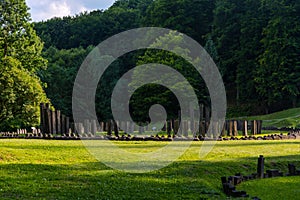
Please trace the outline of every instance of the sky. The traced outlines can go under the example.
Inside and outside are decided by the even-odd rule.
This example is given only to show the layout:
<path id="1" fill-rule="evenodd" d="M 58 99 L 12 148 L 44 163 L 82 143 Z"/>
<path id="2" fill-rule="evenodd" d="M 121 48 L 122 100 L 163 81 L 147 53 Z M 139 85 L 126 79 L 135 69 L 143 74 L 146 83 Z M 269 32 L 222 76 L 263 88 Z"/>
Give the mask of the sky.
<path id="1" fill-rule="evenodd" d="M 30 9 L 31 17 L 34 22 L 45 20 L 55 17 L 72 16 L 81 12 L 94 10 L 99 9 L 106 9 L 111 6 L 114 2 L 116 0 L 26 0 L 27 5 Z"/>

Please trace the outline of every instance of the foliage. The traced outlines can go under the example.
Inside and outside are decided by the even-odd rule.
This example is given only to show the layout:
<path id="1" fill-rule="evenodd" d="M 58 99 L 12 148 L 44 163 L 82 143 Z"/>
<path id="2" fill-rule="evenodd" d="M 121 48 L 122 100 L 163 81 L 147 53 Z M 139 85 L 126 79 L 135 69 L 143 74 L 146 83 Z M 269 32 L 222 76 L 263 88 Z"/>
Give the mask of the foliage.
<path id="1" fill-rule="evenodd" d="M 299 36 L 299 1 L 293 0 L 278 0 L 274 1 L 266 0 L 199 0 L 195 1 L 181 0 L 168 1 L 164 0 L 118 0 L 108 10 L 100 10 L 89 13 L 82 13 L 74 17 L 55 18 L 44 22 L 35 23 L 35 28 L 45 43 L 46 50 L 52 46 L 60 50 L 80 48 L 86 49 L 90 45 L 96 46 L 100 42 L 113 35 L 132 28 L 148 26 L 154 26 L 168 28 L 187 34 L 204 46 L 211 55 L 217 64 L 225 82 L 229 107 L 238 110 L 242 107 L 244 112 L 258 114 L 262 112 L 272 112 L 296 106 L 299 102 Z M 139 52 L 134 55 L 125 56 L 117 61 L 120 69 L 114 76 L 107 88 L 103 88 L 106 103 L 100 104 L 101 108 L 97 107 L 100 117 L 109 118 L 109 111 L 106 107 L 108 103 L 107 99 L 112 86 L 117 82 L 117 78 L 135 66 Z M 164 58 L 150 59 L 145 58 L 145 62 L 160 62 L 164 64 L 171 64 L 175 62 L 177 68 L 183 68 L 184 63 L 179 58 L 171 57 L 173 61 Z M 182 71 L 189 81 L 194 80 L 196 90 L 203 91 L 199 78 L 194 77 L 193 70 L 186 74 L 188 67 Z M 166 91 L 161 88 L 158 99 L 166 99 Z M 147 110 L 150 101 L 145 106 L 141 105 L 140 110 Z M 153 56 L 168 56 L 157 52 L 153 52 Z M 46 81 L 49 85 L 54 84 L 54 78 Z M 54 97 L 56 95 L 48 90 L 47 94 Z M 137 95 L 133 98 L 134 102 L 141 95 Z M 73 66 L 80 67 L 75 60 Z M 59 69 L 66 66 L 59 65 Z M 63 110 L 62 106 L 57 108 Z"/>
<path id="2" fill-rule="evenodd" d="M 169 84 L 174 83 L 169 89 L 156 84 L 148 84 L 136 91 L 132 99 L 132 109 L 137 119 L 143 119 L 143 121 L 147 121 L 145 118 L 151 105 L 156 104 L 160 104 L 164 106 L 168 112 L 169 118 L 178 118 L 179 104 L 175 94 L 172 93 L 171 89 L 176 89 L 185 95 L 185 99 L 187 104 L 189 103 L 188 99 L 192 101 L 191 97 L 187 95 L 187 89 L 181 80 L 176 81 L 176 77 L 172 77 L 170 82 L 170 73 L 160 73 L 160 79 Z M 161 50 L 156 50 L 148 49 L 143 56 L 138 57 L 137 65 L 139 66 L 144 64 L 155 63 L 163 64 L 172 68 L 185 77 L 186 79 L 193 88 L 199 100 L 199 102 L 208 101 L 206 89 L 204 82 L 199 73 L 191 64 L 181 57 L 173 53 Z M 189 57 L 190 53 L 186 46 L 186 42 L 181 34 L 171 31 L 170 33 L 157 39 L 150 47 L 155 49 L 160 48 L 171 48 L 175 51 L 180 52 L 193 63 L 198 61 Z M 137 89 L 136 86 L 143 82 L 147 76 L 152 73 L 158 73 L 155 71 L 151 71 L 150 66 L 145 66 L 136 70 L 135 68 L 132 78 L 132 82 L 130 83 L 130 87 Z"/>
<path id="3" fill-rule="evenodd" d="M 39 106 L 41 102 L 48 102 L 48 101 L 41 85 L 40 79 L 36 76 L 28 71 L 22 68 L 21 63 L 17 60 L 8 56 L 0 61 L 0 89 L 1 93 L 0 98 L 0 126 L 2 130 L 14 130 L 18 128 L 22 128 L 30 126 L 35 126 L 39 125 Z"/>
<path id="4" fill-rule="evenodd" d="M 118 0 L 109 9 L 104 11 L 100 10 L 93 11 L 90 13 L 85 12 L 73 17 L 54 18 L 43 22 L 39 22 L 35 23 L 35 29 L 45 43 L 46 48 L 53 46 L 59 49 L 68 49 L 81 47 L 86 48 L 91 45 L 96 46 L 105 39 L 126 30 L 139 27 L 141 18 L 144 14 L 145 10 L 152 1 L 153 0 Z"/>
<path id="5" fill-rule="evenodd" d="M 299 1 L 267 1 L 263 0 L 259 1 L 253 1 L 221 0 L 216 2 L 213 30 L 211 34 L 213 39 L 216 41 L 217 50 L 220 56 L 220 68 L 222 72 L 227 89 L 234 88 L 236 92 L 236 96 L 228 98 L 236 98 L 237 103 L 245 103 L 255 101 L 265 107 L 266 112 L 273 110 L 278 105 L 283 109 L 286 104 L 278 103 L 286 99 L 291 106 L 295 106 L 299 95 L 298 73 L 299 69 L 299 40 L 297 34 L 299 31 Z"/>
<path id="6" fill-rule="evenodd" d="M 53 47 L 48 48 L 43 54 L 48 59 L 49 63 L 47 69 L 39 71 L 39 76 L 45 85 L 44 89 L 48 96 L 51 100 L 52 105 L 57 109 L 61 110 L 65 115 L 70 116 L 72 115 L 72 94 L 73 86 L 76 76 L 78 70 L 81 64 L 93 47 L 91 46 L 86 49 L 80 48 L 71 49 L 67 50 L 58 50 L 57 48 Z"/>
<path id="7" fill-rule="evenodd" d="M 183 0 L 175 0 L 171 1 L 165 0 L 155 0 L 149 7 L 143 20 L 143 26 L 153 26 L 167 28 L 179 31 L 188 35 L 203 45 L 205 44 L 203 37 L 211 31 L 210 28 L 213 18 L 214 0 L 199 0 L 195 1 Z"/>
<path id="8" fill-rule="evenodd" d="M 46 64 L 46 60 L 41 57 L 40 55 L 43 48 L 43 45 L 39 37 L 37 36 L 32 24 L 29 22 L 30 16 L 28 12 L 28 8 L 26 5 L 25 0 L 2 0 L 0 6 L 0 46 L 0 57 L 2 58 L 8 56 L 10 56 L 18 60 L 24 68 L 31 72 L 34 72 L 40 69 L 45 68 Z"/>
<path id="9" fill-rule="evenodd" d="M 288 96 L 295 104 L 297 97 L 300 93 L 299 91 L 300 63 L 298 56 L 300 52 L 299 42 L 300 20 L 299 14 L 293 5 L 299 1 L 265 1 L 267 5 L 273 4 L 269 8 L 272 16 L 269 21 L 263 32 L 264 37 L 261 41 L 263 45 L 264 52 L 259 57 L 260 66 L 257 68 L 256 73 L 255 81 L 257 84 L 256 88 L 266 106 L 267 109 L 275 102 Z"/>
<path id="10" fill-rule="evenodd" d="M 0 81 L 0 129 L 4 131 L 24 127 L 39 125 L 39 104 L 42 102 L 48 102 L 41 85 L 40 79 L 36 76 L 35 72 L 46 67 L 46 60 L 40 55 L 43 48 L 43 44 L 35 32 L 32 25 L 29 21 L 30 17 L 25 1 L 13 0 L 2 0 L 0 6 L 0 70 L 1 74 Z"/>

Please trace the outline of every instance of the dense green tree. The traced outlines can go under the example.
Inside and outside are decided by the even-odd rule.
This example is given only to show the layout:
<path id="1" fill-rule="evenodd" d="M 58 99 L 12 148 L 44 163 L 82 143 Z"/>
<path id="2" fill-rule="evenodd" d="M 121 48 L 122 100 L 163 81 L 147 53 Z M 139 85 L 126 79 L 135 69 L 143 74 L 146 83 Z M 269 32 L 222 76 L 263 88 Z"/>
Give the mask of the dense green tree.
<path id="1" fill-rule="evenodd" d="M 267 26 L 264 29 L 263 34 L 264 38 L 261 41 L 263 45 L 263 52 L 259 57 L 259 66 L 256 71 L 256 76 L 255 80 L 257 84 L 256 86 L 267 112 L 273 103 L 280 101 L 287 97 L 292 101 L 294 106 L 299 94 L 300 66 L 299 56 L 300 52 L 299 43 L 300 21 L 299 14 L 295 8 L 295 4 L 299 1 L 285 1 L 278 0 L 274 1 L 264 1 L 270 10 L 271 16 Z"/>
<path id="2" fill-rule="evenodd" d="M 32 125 L 38 125 L 39 119 L 39 103 L 48 101 L 42 88 L 40 80 L 35 74 L 36 71 L 46 67 L 46 60 L 42 58 L 41 53 L 43 45 L 39 38 L 36 34 L 30 21 L 30 16 L 28 13 L 28 8 L 24 0 L 2 0 L 0 6 L 0 75 L 0 130 L 9 130 L 17 128 L 26 127 Z"/>
<path id="3" fill-rule="evenodd" d="M 73 17 L 54 18 L 43 22 L 35 23 L 35 29 L 45 43 L 45 47 L 48 48 L 54 46 L 59 49 L 67 49 L 80 47 L 86 48 L 90 45 L 97 45 L 101 42 L 109 37 L 126 30 L 139 27 L 141 26 L 141 18 L 145 15 L 144 13 L 149 4 L 152 3 L 152 0 L 118 0 L 108 9 L 104 11 L 100 10 L 93 11 L 89 13 L 87 12 L 81 13 Z"/>
<path id="4" fill-rule="evenodd" d="M 143 21 L 143 25 L 148 26 L 154 26 L 173 29 L 188 35 L 203 45 L 205 44 L 203 36 L 209 33 L 213 18 L 214 0 L 198 0 L 194 1 L 186 0 L 175 0 L 171 1 L 165 0 L 157 0 L 152 3 L 147 10 L 145 17 Z"/>
<path id="5" fill-rule="evenodd" d="M 23 68 L 21 62 L 9 56 L 8 56 L 0 60 L 0 126 L 0 130 L 14 130 L 18 128 L 24 128 L 30 126 L 39 126 L 39 106 L 41 102 L 48 102 L 48 101 L 41 85 L 40 79 L 28 71 Z"/>
<path id="6" fill-rule="evenodd" d="M 43 54 L 44 56 L 48 58 L 49 62 L 47 69 L 39 71 L 39 76 L 45 84 L 45 91 L 47 95 L 51 100 L 52 103 L 55 108 L 61 110 L 65 115 L 72 116 L 72 95 L 73 85 L 79 68 L 81 64 L 92 48 L 92 46 L 86 49 L 80 48 L 71 49 L 67 50 L 58 50 L 57 48 L 53 47 L 48 48 Z"/>
<path id="7" fill-rule="evenodd" d="M 109 9 L 83 13 L 72 17 L 56 18 L 43 22 L 36 23 L 36 30 L 45 42 L 46 49 L 53 45 L 56 49 L 59 59 L 52 59 L 50 50 L 45 54 L 50 63 L 48 79 L 44 79 L 48 86 L 47 93 L 53 93 L 52 100 L 59 109 L 66 108 L 66 112 L 70 113 L 70 103 L 58 103 L 57 97 L 62 97 L 70 93 L 71 89 L 50 91 L 53 86 L 58 87 L 55 81 L 69 73 L 73 75 L 66 81 L 72 81 L 83 58 L 77 59 L 67 54 L 84 51 L 90 45 L 96 46 L 102 41 L 113 35 L 129 29 L 144 26 L 153 26 L 174 29 L 190 36 L 204 46 L 216 62 L 222 74 L 226 87 L 229 106 L 245 115 L 252 114 L 257 114 L 265 109 L 271 111 L 285 108 L 291 105 L 295 106 L 299 100 L 299 18 L 300 8 L 298 0 L 243 0 L 176 0 L 172 1 L 160 0 L 117 0 Z M 110 103 L 109 99 L 114 86 L 120 77 L 138 63 L 156 62 L 168 65 L 173 65 L 194 85 L 199 85 L 202 79 L 194 76 L 195 72 L 188 67 L 181 69 L 185 64 L 183 60 L 175 56 L 160 51 L 144 52 L 140 51 L 128 54 L 118 59 L 106 73 L 107 77 L 102 80 L 98 89 L 97 98 L 103 100 L 103 104 L 99 103 L 96 108 L 99 117 L 105 119 L 111 118 L 109 107 Z M 147 105 L 160 100 L 173 104 L 170 91 L 162 87 L 152 86 L 141 88 L 132 99 L 132 109 L 137 106 L 142 94 Z M 201 94 L 205 94 L 205 86 L 201 86 L 197 92 L 198 98 L 202 98 Z M 157 100 L 148 90 L 153 89 L 159 91 Z M 138 110 L 149 110 L 141 104 Z"/>
<path id="8" fill-rule="evenodd" d="M 164 106 L 168 112 L 168 117 L 171 118 L 177 118 L 176 117 L 180 108 L 177 99 L 170 89 L 169 89 L 157 84 L 150 84 L 142 87 L 143 88 L 138 89 L 132 98 L 131 105 L 132 111 L 136 118 L 137 119 L 143 119 L 143 121 L 147 121 L 149 108 L 154 104 L 160 104 Z M 194 89 L 199 101 L 207 101 L 207 94 L 205 84 L 198 71 L 187 61 L 183 58 L 170 52 L 159 50 L 154 50 L 148 49 L 144 55 L 140 56 L 137 62 L 138 66 L 143 64 L 156 63 L 163 64 L 172 68 L 185 77 Z M 163 36 L 156 40 L 151 46 L 151 48 L 173 47 L 172 49 L 180 52 L 187 57 L 189 57 L 190 52 L 185 46 L 186 42 L 181 34 L 172 31 L 167 35 Z M 144 76 L 148 76 L 151 71 L 151 66 L 148 66 L 135 70 L 132 78 L 134 80 L 130 83 L 130 87 L 133 88 L 145 79 Z M 172 87 L 184 92 L 186 89 L 181 81 L 175 83 Z M 168 81 L 170 77 L 168 73 L 166 74 L 161 74 L 161 80 Z M 189 62 L 197 62 L 190 58 Z M 190 97 L 186 95 L 186 99 L 190 99 Z M 187 105 L 188 107 L 189 101 L 186 101 Z M 144 73 L 146 69 L 148 73 Z M 151 73 L 158 73 L 156 71 Z"/>
<path id="9" fill-rule="evenodd" d="M 228 94 L 229 102 L 252 104 L 256 107 L 270 108 L 275 107 L 275 103 L 285 101 L 282 97 L 288 97 L 288 101 L 292 101 L 296 105 L 299 85 L 297 86 L 298 79 L 297 68 L 299 60 L 296 55 L 300 53 L 297 47 L 299 43 L 299 36 L 295 33 L 299 33 L 298 27 L 299 15 L 297 11 L 298 1 L 276 1 L 276 2 L 265 0 L 258 1 L 248 0 L 241 1 L 233 0 L 223 0 L 221 1 L 216 1 L 216 6 L 214 12 L 214 20 L 212 32 L 209 35 L 215 43 L 220 60 L 218 63 L 225 82 Z M 283 71 L 279 72 L 278 66 L 281 65 L 286 67 L 280 67 Z M 282 52 L 282 42 L 286 48 Z M 287 104 L 281 104 L 280 108 Z M 258 99 L 260 103 L 257 103 Z"/>
<path id="10" fill-rule="evenodd" d="M 24 0 L 2 0 L 0 6 L 0 25 L 1 23 L 0 32 L 0 56 L 3 57 L 11 56 L 19 61 L 23 67 L 31 72 L 34 72 L 46 66 L 46 60 L 41 57 L 40 55 L 43 48 L 43 45 L 40 39 L 36 34 L 30 21 L 30 16 L 28 12 L 28 8 Z"/>
<path id="11" fill-rule="evenodd" d="M 229 88 L 234 88 L 235 86 L 237 65 L 238 65 L 237 51 L 239 50 L 239 41 L 241 25 L 240 21 L 241 13 L 243 12 L 242 7 L 242 1 L 238 0 L 216 0 L 216 6 L 214 10 L 214 16 L 213 29 L 211 33 L 211 37 L 215 42 L 220 59 L 219 67 L 224 79 L 225 85 Z"/>

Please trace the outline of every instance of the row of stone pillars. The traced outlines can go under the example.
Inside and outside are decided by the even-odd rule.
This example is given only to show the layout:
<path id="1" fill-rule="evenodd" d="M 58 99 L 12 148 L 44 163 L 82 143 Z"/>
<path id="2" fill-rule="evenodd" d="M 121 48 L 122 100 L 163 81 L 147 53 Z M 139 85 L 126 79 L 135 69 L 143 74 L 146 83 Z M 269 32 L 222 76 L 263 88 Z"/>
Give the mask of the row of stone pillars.
<path id="1" fill-rule="evenodd" d="M 247 121 L 241 120 L 226 120 L 224 126 L 219 122 L 210 122 L 210 109 L 200 104 L 200 121 L 195 120 L 194 115 L 194 110 L 190 108 L 190 116 L 189 120 L 183 120 L 182 122 L 178 120 L 169 120 L 165 122 L 162 130 L 170 134 L 172 133 L 179 136 L 207 136 L 209 126 L 212 125 L 212 134 L 208 137 L 231 136 L 238 136 L 240 131 L 242 131 L 243 136 L 247 136 L 250 130 L 252 135 L 261 134 L 262 126 L 262 121 L 260 120 Z M 114 133 L 117 137 L 120 131 L 119 127 L 123 127 L 124 133 L 133 134 L 134 132 L 138 132 L 140 134 L 154 130 L 148 125 L 137 128 L 134 123 L 126 122 L 120 122 L 112 120 L 108 120 L 107 122 L 101 122 L 98 124 L 96 120 L 90 120 L 86 119 L 79 123 L 70 123 L 70 118 L 64 115 L 58 110 L 52 110 L 49 104 L 40 103 L 41 123 L 41 132 L 49 134 L 61 134 L 74 133 L 81 134 L 85 133 L 94 135 L 98 132 L 107 132 L 108 136 Z M 179 127 L 181 123 L 181 130 Z"/>
<path id="2" fill-rule="evenodd" d="M 40 114 L 41 132 L 44 134 L 66 134 L 71 132 L 70 127 L 70 118 L 62 114 L 60 110 L 52 110 L 49 103 L 46 104 L 42 103 L 40 105 Z"/>

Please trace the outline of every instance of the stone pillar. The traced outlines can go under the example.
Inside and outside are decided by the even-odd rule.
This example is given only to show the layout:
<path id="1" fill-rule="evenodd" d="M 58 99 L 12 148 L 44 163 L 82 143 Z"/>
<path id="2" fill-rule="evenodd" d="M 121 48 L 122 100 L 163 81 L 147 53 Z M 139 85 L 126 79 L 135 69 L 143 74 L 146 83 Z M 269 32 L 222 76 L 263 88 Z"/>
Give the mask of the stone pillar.
<path id="1" fill-rule="evenodd" d="M 179 134 L 179 120 L 175 120 L 174 123 L 174 134 L 177 135 Z"/>
<path id="2" fill-rule="evenodd" d="M 231 120 L 227 122 L 229 123 L 228 130 L 228 136 L 233 136 L 233 121 Z"/>
<path id="3" fill-rule="evenodd" d="M 45 105 L 46 104 L 42 103 L 40 105 L 40 128 L 43 134 L 45 131 L 45 112 L 44 114 Z"/>
<path id="4" fill-rule="evenodd" d="M 257 174 L 258 178 L 264 178 L 264 159 L 263 155 L 259 155 L 261 156 L 258 158 L 257 170 Z"/>
<path id="5" fill-rule="evenodd" d="M 108 135 L 112 135 L 112 124 L 110 119 L 107 123 L 107 133 Z"/>
<path id="6" fill-rule="evenodd" d="M 254 120 L 253 119 L 251 127 L 251 131 L 252 135 L 256 135 L 257 133 L 257 122 L 258 121 Z"/>
<path id="7" fill-rule="evenodd" d="M 248 123 L 245 119 L 245 121 L 243 121 L 242 132 L 243 132 L 243 136 L 247 136 L 248 134 Z"/>
<path id="8" fill-rule="evenodd" d="M 172 127 L 171 122 L 169 119 L 167 122 L 167 133 L 168 135 L 171 134 Z"/>
<path id="9" fill-rule="evenodd" d="M 234 133 L 233 131 L 234 136 L 238 136 L 238 124 L 236 120 L 234 120 L 233 123 L 233 127 L 234 131 L 233 129 Z"/>
<path id="10" fill-rule="evenodd" d="M 56 110 L 55 112 L 56 120 L 56 126 L 57 134 L 61 134 L 62 133 L 61 126 L 61 114 L 60 110 Z"/>
<path id="11" fill-rule="evenodd" d="M 114 126 L 113 130 L 114 128 L 114 133 L 117 138 L 119 136 L 118 123 L 117 122 L 113 120 L 113 128 Z"/>
<path id="12" fill-rule="evenodd" d="M 70 119 L 71 118 L 67 117 L 65 119 L 65 129 L 66 129 L 65 131 L 68 135 L 70 132 Z"/>
<path id="13" fill-rule="evenodd" d="M 61 115 L 61 132 L 62 136 L 64 134 L 66 134 L 65 120 L 65 115 Z"/>
<path id="14" fill-rule="evenodd" d="M 183 135 L 186 137 L 188 137 L 188 121 L 184 120 L 182 124 L 183 126 Z"/>
<path id="15" fill-rule="evenodd" d="M 227 121 L 225 121 L 222 128 L 221 135 L 222 137 L 226 136 L 227 125 Z"/>

